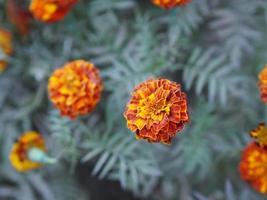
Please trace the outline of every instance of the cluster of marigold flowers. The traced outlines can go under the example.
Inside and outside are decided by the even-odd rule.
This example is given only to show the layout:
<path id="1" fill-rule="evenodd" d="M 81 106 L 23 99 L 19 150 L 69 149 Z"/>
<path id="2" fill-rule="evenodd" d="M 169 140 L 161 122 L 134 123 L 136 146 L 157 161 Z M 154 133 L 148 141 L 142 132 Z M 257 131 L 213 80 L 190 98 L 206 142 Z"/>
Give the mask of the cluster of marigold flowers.
<path id="1" fill-rule="evenodd" d="M 31 22 L 33 18 L 40 21 L 48 23 L 57 22 L 63 19 L 68 13 L 71 9 L 79 0 L 63 0 L 65 1 L 59 0 L 31 0 L 29 5 L 27 1 L 21 0 L 7 0 L 6 7 L 7 14 L 10 21 L 12 23 L 16 26 L 20 34 L 27 35 L 29 31 Z"/>
<path id="2" fill-rule="evenodd" d="M 242 153 L 241 158 L 239 165 L 239 169 L 241 177 L 244 180 L 251 184 L 254 189 L 259 192 L 263 194 L 267 194 L 267 128 L 264 123 L 260 123 L 258 127 L 256 129 L 252 130 L 250 134 L 253 139 L 255 140 L 246 146 Z"/>
<path id="3" fill-rule="evenodd" d="M 135 133 L 138 139 L 144 139 L 150 142 L 161 142 L 165 144 L 170 144 L 172 139 L 177 132 L 181 131 L 189 119 L 186 95 L 181 89 L 181 85 L 166 79 L 150 79 L 136 86 L 129 102 L 126 107 L 124 115 L 129 129 Z M 89 114 L 93 111 L 100 100 L 103 87 L 103 82 L 100 76 L 99 70 L 92 63 L 82 60 L 76 60 L 67 63 L 63 66 L 55 70 L 51 75 L 48 82 L 48 91 L 50 100 L 61 113 L 64 116 L 66 116 L 73 120 L 80 116 Z M 55 159 L 50 158 L 47 154 L 47 151 L 43 137 L 39 133 L 31 131 L 23 134 L 13 146 L 10 156 L 11 163 L 16 170 L 23 172 L 38 168 L 45 164 L 55 163 Z"/>
<path id="4" fill-rule="evenodd" d="M 136 87 L 129 102 L 126 107 L 124 115 L 129 129 L 135 133 L 137 138 L 144 139 L 150 142 L 161 142 L 166 144 L 170 144 L 172 139 L 185 125 L 189 120 L 186 95 L 181 89 L 180 85 L 166 79 L 151 79 L 142 83 Z M 48 91 L 50 100 L 63 116 L 67 116 L 73 120 L 80 116 L 86 115 L 93 111 L 100 100 L 103 87 L 103 82 L 100 76 L 100 72 L 96 66 L 92 63 L 84 60 L 74 60 L 55 70 L 51 75 L 48 82 Z M 29 10 L 21 1 L 13 0 L 7 0 L 7 12 L 10 20 L 17 28 L 22 35 L 26 35 L 29 32 L 30 22 L 32 18 L 48 23 L 60 21 L 66 16 L 69 11 L 79 0 L 30 0 Z M 10 154 L 10 160 L 11 164 L 17 171 L 24 172 L 36 169 L 46 164 L 52 164 L 57 160 L 48 156 L 44 138 L 40 133 L 33 131 L 29 131 L 20 136 L 13 145 Z M 4 70 L 7 64 L 7 57 L 11 55 L 12 51 L 12 36 L 10 32 L 4 29 L 0 29 L 0 71 Z M 166 9 L 172 8 L 176 6 L 185 5 L 190 0 L 152 0 L 154 4 Z"/>
<path id="5" fill-rule="evenodd" d="M 58 22 L 64 18 L 79 0 L 31 0 L 28 6 L 27 2 L 16 0 L 7 0 L 7 12 L 11 22 L 16 25 L 19 31 L 23 34 L 28 33 L 31 19 L 34 18 L 40 21 L 48 23 Z M 179 6 L 185 5 L 192 0 L 152 0 L 153 3 L 158 6 L 165 9 L 170 9 Z"/>
<path id="6" fill-rule="evenodd" d="M 11 23 L 13 23 L 17 28 L 20 34 L 27 35 L 29 31 L 31 22 L 33 18 L 40 21 L 48 23 L 58 22 L 64 18 L 79 0 L 31 0 L 29 5 L 27 1 L 21 0 L 7 0 L 6 6 L 7 14 Z M 8 31 L 0 27 L 0 72 L 4 71 L 8 63 L 8 58 L 12 52 L 12 34 Z M 160 7 L 165 9 L 169 9 L 173 8 L 177 6 L 181 6 L 185 5 L 192 0 L 151 0 L 154 4 Z"/>
<path id="7" fill-rule="evenodd" d="M 128 128 L 135 133 L 136 138 L 146 140 L 149 142 L 160 142 L 166 144 L 170 144 L 175 135 L 183 129 L 185 125 L 189 122 L 189 118 L 186 94 L 181 91 L 181 85 L 166 79 L 150 79 L 136 86 L 128 103 L 125 109 L 124 116 L 126 120 Z M 48 87 L 49 98 L 56 108 L 60 111 L 62 115 L 74 119 L 80 116 L 89 114 L 93 111 L 100 100 L 103 89 L 103 82 L 100 76 L 100 72 L 94 64 L 83 60 L 76 60 L 67 63 L 53 72 L 49 78 Z M 255 139 L 243 151 L 239 167 L 241 178 L 245 180 L 251 184 L 253 188 L 262 193 L 267 195 L 267 129 L 262 122 L 255 130 L 251 131 L 251 137 Z M 32 0 L 29 7 L 29 11 L 25 9 L 15 0 L 8 0 L 7 5 L 7 9 L 10 19 L 18 28 L 22 34 L 26 34 L 29 29 L 29 22 L 32 16 L 37 19 L 48 23 L 62 20 L 72 7 L 76 4 L 78 0 Z M 30 131 L 22 135 L 13 145 L 10 155 L 10 160 L 13 167 L 18 171 L 23 172 L 38 168 L 45 164 L 50 164 L 57 161 L 47 155 L 47 150 L 44 139 L 40 133 Z M 0 47 L 1 51 L 0 64 L 0 71 L 4 70 L 7 64 L 8 57 L 12 52 L 12 37 L 11 33 L 4 29 L 0 29 Z M 190 0 L 151 0 L 155 5 L 167 9 L 187 4 Z M 267 104 L 267 66 L 259 75 L 259 86 L 262 100 Z"/>
<path id="8" fill-rule="evenodd" d="M 153 143 L 158 142 L 166 144 L 170 144 L 175 135 L 182 130 L 189 121 L 188 107 L 186 94 L 181 89 L 181 85 L 166 79 L 158 78 L 145 81 L 136 86 L 128 103 L 125 109 L 124 115 L 129 129 L 134 132 L 137 139 L 143 139 Z M 77 60 L 67 63 L 53 72 L 49 78 L 48 87 L 49 98 L 56 108 L 60 111 L 63 116 L 67 116 L 73 120 L 80 116 L 89 114 L 93 111 L 100 100 L 103 89 L 103 82 L 100 76 L 100 72 L 94 64 L 83 60 Z M 263 194 L 267 194 L 267 128 L 262 122 L 255 130 L 251 131 L 251 136 L 254 140 L 243 151 L 239 167 L 241 178 L 250 183 L 254 189 Z M 49 23 L 58 21 L 63 19 L 78 0 L 32 0 L 27 10 L 15 0 L 7 0 L 7 12 L 12 23 L 14 23 L 22 34 L 28 34 L 30 21 L 32 17 L 41 21 Z M 47 150 L 44 139 L 40 133 L 34 131 L 30 131 L 23 134 L 13 145 L 10 155 L 10 160 L 13 167 L 18 171 L 23 172 L 38 168 L 45 164 L 55 163 L 57 161 L 47 155 Z M 4 70 L 7 64 L 8 56 L 12 55 L 12 36 L 10 32 L 4 29 L 0 29 L 0 71 Z M 179 6 L 186 5 L 191 0 L 151 0 L 156 5 L 165 9 L 169 9 Z M 259 75 L 259 87 L 262 100 L 267 104 L 267 66 Z"/>
<path id="9" fill-rule="evenodd" d="M 267 195 L 267 128 L 264 123 L 260 123 L 258 127 L 250 132 L 250 135 L 254 140 L 246 146 L 242 153 L 241 158 L 239 165 L 239 171 L 242 179 L 246 181 L 257 191 L 263 194 Z M 260 93 L 261 100 L 265 103 L 267 103 L 267 64 L 264 69 L 259 73 L 258 78 L 259 80 L 258 84 Z"/>

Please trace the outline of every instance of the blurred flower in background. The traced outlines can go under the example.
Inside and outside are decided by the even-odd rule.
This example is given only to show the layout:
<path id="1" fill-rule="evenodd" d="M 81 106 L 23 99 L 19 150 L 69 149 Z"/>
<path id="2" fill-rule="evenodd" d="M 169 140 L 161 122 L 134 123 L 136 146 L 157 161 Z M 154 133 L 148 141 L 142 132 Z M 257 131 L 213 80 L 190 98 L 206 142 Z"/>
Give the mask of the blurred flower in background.
<path id="1" fill-rule="evenodd" d="M 182 6 L 187 4 L 192 0 L 152 0 L 152 2 L 156 5 L 165 9 L 169 9 L 173 8 L 177 6 Z"/>
<path id="2" fill-rule="evenodd" d="M 241 174 L 241 178 L 247 181 L 251 184 L 254 189 L 261 193 L 266 194 L 267 194 L 267 149 L 259 146 L 257 143 L 253 142 L 247 146 L 243 151 L 241 159 L 239 166 L 240 174 Z"/>
<path id="3" fill-rule="evenodd" d="M 259 82 L 259 84 L 258 82 L 260 92 L 261 100 L 265 103 L 267 103 L 267 65 L 266 65 L 259 74 L 258 76 Z"/>
<path id="4" fill-rule="evenodd" d="M 30 25 L 32 18 L 32 16 L 25 3 L 26 2 L 22 3 L 24 2 L 20 0 L 7 0 L 6 7 L 8 17 L 11 23 L 15 25 L 20 34 L 25 35 L 27 35 L 30 29 Z"/>
<path id="5" fill-rule="evenodd" d="M 13 51 L 12 37 L 12 33 L 7 30 L 3 28 L 0 28 L 0 72 L 4 71 L 4 70 L 6 67 L 8 62 L 7 60 L 9 55 L 11 55 Z"/>
<path id="6" fill-rule="evenodd" d="M 56 22 L 61 20 L 67 15 L 69 11 L 78 1 L 79 0 L 63 0 L 65 1 L 59 0 L 31 0 L 30 6 L 29 8 L 35 18 L 41 21 L 50 23 L 52 22 Z"/>
<path id="7" fill-rule="evenodd" d="M 33 131 L 29 131 L 29 132 L 24 133 L 13 145 L 12 149 L 10 153 L 10 160 L 11 164 L 16 170 L 20 172 L 24 172 L 39 168 L 44 164 L 51 164 L 55 162 L 55 160 L 51 158 L 49 158 L 46 154 L 47 150 L 44 139 L 39 133 Z"/>
<path id="8" fill-rule="evenodd" d="M 73 119 L 81 115 L 85 115 L 91 112 L 95 107 L 100 100 L 103 88 L 103 84 L 100 75 L 99 71 L 92 63 L 81 60 L 76 60 L 71 62 L 67 63 L 62 67 L 55 70 L 49 79 L 48 89 L 50 97 L 50 99 L 60 111 L 62 115 L 68 116 Z"/>

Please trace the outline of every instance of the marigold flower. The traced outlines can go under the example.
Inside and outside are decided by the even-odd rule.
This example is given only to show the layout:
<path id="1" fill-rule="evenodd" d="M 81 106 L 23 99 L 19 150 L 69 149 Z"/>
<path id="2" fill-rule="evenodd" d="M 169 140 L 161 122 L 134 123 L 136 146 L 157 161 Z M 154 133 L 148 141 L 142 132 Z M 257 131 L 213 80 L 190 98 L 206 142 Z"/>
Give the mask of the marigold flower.
<path id="1" fill-rule="evenodd" d="M 41 21 L 50 23 L 62 20 L 67 14 L 72 7 L 79 1 L 77 0 L 32 0 L 29 8 L 35 18 Z"/>
<path id="2" fill-rule="evenodd" d="M 0 72 L 1 72 L 6 68 L 7 64 L 7 62 L 6 57 L 12 54 L 13 50 L 12 41 L 12 34 L 8 31 L 6 29 L 0 28 Z"/>
<path id="3" fill-rule="evenodd" d="M 250 132 L 250 136 L 256 140 L 256 143 L 263 147 L 267 147 L 267 126 L 266 128 L 265 123 L 260 123 L 257 128 L 253 130 Z"/>
<path id="4" fill-rule="evenodd" d="M 169 9 L 173 8 L 177 6 L 182 6 L 187 4 L 192 0 L 152 0 L 152 2 L 156 5 L 165 9 Z"/>
<path id="5" fill-rule="evenodd" d="M 101 97 L 101 93 L 103 89 L 103 84 L 99 74 L 99 70 L 91 63 L 87 62 L 83 60 L 76 60 L 66 64 L 61 68 L 54 71 L 49 80 L 48 89 L 50 95 L 50 99 L 61 112 L 62 115 L 68 116 L 73 119 L 80 115 L 84 115 L 90 113 L 95 107 L 99 101 Z"/>
<path id="6" fill-rule="evenodd" d="M 259 81 L 258 84 L 260 92 L 261 100 L 265 103 L 267 103 L 267 64 L 264 69 L 259 73 L 258 77 Z"/>
<path id="7" fill-rule="evenodd" d="M 45 152 L 47 151 L 43 137 L 38 133 L 33 131 L 32 131 L 24 133 L 19 139 L 18 139 L 16 143 L 14 143 L 12 149 L 10 153 L 10 161 L 12 165 L 16 170 L 20 172 L 24 172 L 38 168 L 42 166 L 42 162 L 44 164 L 46 159 L 46 163 L 53 162 L 53 160 L 45 156 Z M 44 152 L 41 155 L 41 159 L 40 156 L 40 152 Z M 36 159 L 36 151 L 38 156 Z"/>
<path id="8" fill-rule="evenodd" d="M 243 151 L 239 165 L 239 171 L 242 179 L 246 181 L 251 184 L 254 189 L 259 192 L 265 194 L 267 194 L 267 149 L 259 146 L 257 143 L 253 142 L 247 146 Z"/>
<path id="9" fill-rule="evenodd" d="M 7 3 L 6 7 L 8 16 L 11 23 L 13 23 L 17 28 L 19 32 L 23 35 L 24 35 L 28 34 L 30 26 L 30 22 L 32 18 L 32 16 L 28 9 L 25 8 L 22 3 L 21 0 L 8 0 Z"/>
<path id="10" fill-rule="evenodd" d="M 186 94 L 181 91 L 181 85 L 166 79 L 152 79 L 144 82 L 137 86 L 134 90 L 132 97 L 127 106 L 124 115 L 127 121 L 127 125 L 130 130 L 136 133 L 137 138 L 145 139 L 150 142 L 161 142 L 167 144 L 171 143 L 172 138 L 176 135 L 177 132 L 182 130 L 185 124 L 189 121 L 189 117 L 188 113 L 187 104 Z"/>

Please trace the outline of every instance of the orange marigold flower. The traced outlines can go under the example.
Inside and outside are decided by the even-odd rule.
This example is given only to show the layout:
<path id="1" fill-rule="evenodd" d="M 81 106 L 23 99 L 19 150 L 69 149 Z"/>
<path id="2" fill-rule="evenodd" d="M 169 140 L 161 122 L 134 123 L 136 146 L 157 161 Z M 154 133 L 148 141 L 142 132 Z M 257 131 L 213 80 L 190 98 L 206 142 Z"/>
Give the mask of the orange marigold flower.
<path id="1" fill-rule="evenodd" d="M 18 30 L 22 35 L 26 35 L 29 32 L 30 22 L 32 18 L 32 16 L 28 9 L 25 8 L 22 3 L 21 0 L 8 0 L 7 3 L 6 7 L 8 16 L 10 21 L 16 26 Z"/>
<path id="2" fill-rule="evenodd" d="M 187 4 L 192 0 L 152 0 L 152 2 L 156 5 L 165 9 L 169 9 L 173 8 L 177 6 L 182 6 Z"/>
<path id="3" fill-rule="evenodd" d="M 6 68 L 7 64 L 7 62 L 6 57 L 12 54 L 13 50 L 12 39 L 12 34 L 8 31 L 6 29 L 0 28 L 0 72 L 1 72 Z"/>
<path id="4" fill-rule="evenodd" d="M 264 69 L 259 73 L 258 77 L 259 81 L 258 84 L 260 92 L 260 94 L 261 98 L 264 103 L 267 103 L 267 64 Z"/>
<path id="5" fill-rule="evenodd" d="M 67 14 L 72 7 L 79 1 L 77 0 L 32 0 L 29 8 L 35 18 L 41 21 L 46 22 L 50 22 L 48 23 L 59 21 L 63 19 Z"/>
<path id="6" fill-rule="evenodd" d="M 12 165 L 17 171 L 24 172 L 41 167 L 41 163 L 36 162 L 29 159 L 29 151 L 34 148 L 40 149 L 40 150 L 45 152 L 47 151 L 43 137 L 38 133 L 33 131 L 29 131 L 31 132 L 27 132 L 20 137 L 16 143 L 14 143 L 12 149 L 10 153 L 10 161 Z"/>
<path id="7" fill-rule="evenodd" d="M 250 136 L 256 140 L 256 143 L 263 147 L 266 146 L 267 148 L 267 126 L 266 128 L 265 123 L 260 123 L 257 128 L 253 130 L 250 132 Z"/>
<path id="8" fill-rule="evenodd" d="M 261 193 L 266 194 L 267 194 L 267 149 L 259 146 L 257 143 L 253 142 L 247 146 L 243 151 L 239 165 L 239 171 L 242 179 L 250 183 L 255 190 Z"/>
<path id="9" fill-rule="evenodd" d="M 137 138 L 147 139 L 150 142 L 160 142 L 168 144 L 171 143 L 171 139 L 175 136 L 177 132 L 182 130 L 185 124 L 189 121 L 189 117 L 188 113 L 187 104 L 186 94 L 182 92 L 180 84 L 164 79 L 152 79 L 144 82 L 137 86 L 133 92 L 132 97 L 127 106 L 124 115 L 127 121 L 127 125 L 130 130 L 136 133 Z"/>
<path id="10" fill-rule="evenodd" d="M 101 97 L 101 93 L 103 89 L 103 84 L 99 74 L 99 70 L 91 63 L 87 62 L 83 60 L 78 60 L 67 63 L 63 67 L 56 70 L 54 72 L 49 79 L 48 90 L 50 94 L 50 99 L 61 112 L 62 115 L 68 116 L 73 119 L 80 115 L 84 115 L 90 113 L 95 107 L 99 101 Z"/>

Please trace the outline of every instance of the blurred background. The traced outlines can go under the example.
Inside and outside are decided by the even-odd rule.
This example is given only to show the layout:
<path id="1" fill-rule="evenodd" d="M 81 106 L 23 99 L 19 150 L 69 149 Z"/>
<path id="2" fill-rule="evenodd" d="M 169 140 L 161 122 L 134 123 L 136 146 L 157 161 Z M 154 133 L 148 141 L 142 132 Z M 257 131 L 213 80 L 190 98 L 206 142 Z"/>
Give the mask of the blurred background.
<path id="1" fill-rule="evenodd" d="M 240 178 L 238 167 L 241 151 L 249 142 L 249 131 L 257 127 L 258 123 L 267 119 L 267 108 L 260 100 L 259 96 L 257 75 L 267 62 L 267 0 L 193 0 L 188 5 L 168 10 L 161 9 L 147 0 L 81 0 L 76 4 L 63 21 L 47 24 L 32 20 L 27 31 L 22 31 L 10 21 L 6 11 L 6 0 L 0 0 L 0 26 L 12 32 L 14 52 L 8 59 L 8 66 L 0 75 L 0 200 L 7 200 L 120 200 L 148 199 L 163 200 L 258 200 L 267 198 L 256 192 Z M 122 114 L 131 92 L 137 84 L 152 77 L 163 77 L 181 84 L 188 97 L 191 121 L 182 132 L 176 136 L 171 145 L 155 144 L 136 140 L 133 133 L 128 130 Z M 100 70 L 105 86 L 101 101 L 93 113 L 73 121 L 61 116 L 49 101 L 47 94 L 47 81 L 52 71 L 73 59 L 83 59 L 93 62 Z M 49 153 L 60 160 L 57 164 L 48 166 L 26 173 L 19 173 L 12 168 L 9 161 L 9 152 L 16 138 L 28 130 L 36 130 L 45 137 Z M 29 1 L 16 0 L 21 7 L 27 8 Z M 26 18 L 21 17 L 20 25 Z"/>

